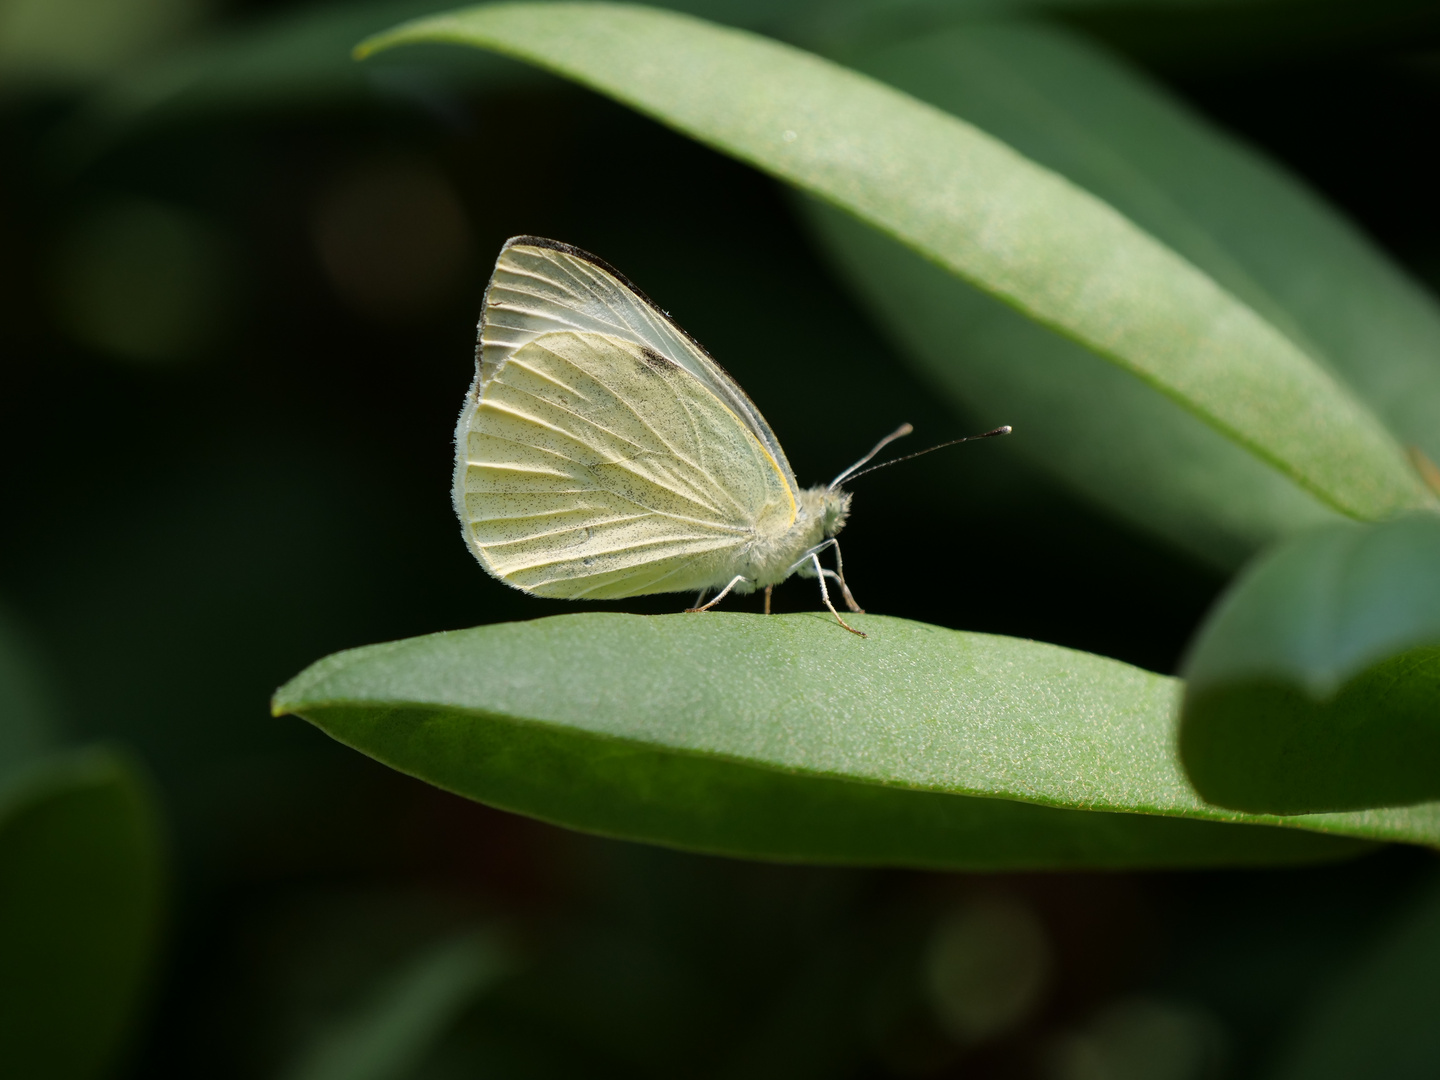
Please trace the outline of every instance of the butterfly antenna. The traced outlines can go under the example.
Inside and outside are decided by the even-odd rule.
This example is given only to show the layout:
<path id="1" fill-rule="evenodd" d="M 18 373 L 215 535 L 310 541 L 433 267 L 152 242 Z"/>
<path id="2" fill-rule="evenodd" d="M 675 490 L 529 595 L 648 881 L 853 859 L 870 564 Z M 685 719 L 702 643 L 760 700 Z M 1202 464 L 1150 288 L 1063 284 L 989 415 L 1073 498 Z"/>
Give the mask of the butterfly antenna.
<path id="1" fill-rule="evenodd" d="M 871 454 L 843 473 L 829 486 L 833 489 L 844 478 L 854 479 L 878 469 L 913 459 L 943 448 L 964 443 L 1010 434 L 1012 430 L 1011 425 L 1005 425 L 983 433 L 945 442 L 914 453 L 902 456 L 856 472 L 854 471 L 871 459 L 879 449 L 892 439 L 908 431 L 899 432 L 882 441 Z M 904 428 L 909 429 L 908 423 Z"/>
<path id="2" fill-rule="evenodd" d="M 835 477 L 828 486 L 827 490 L 832 490 L 874 458 L 888 444 L 913 432 L 913 425 L 907 422 L 902 424 L 894 431 L 880 440 L 866 455 Z"/>

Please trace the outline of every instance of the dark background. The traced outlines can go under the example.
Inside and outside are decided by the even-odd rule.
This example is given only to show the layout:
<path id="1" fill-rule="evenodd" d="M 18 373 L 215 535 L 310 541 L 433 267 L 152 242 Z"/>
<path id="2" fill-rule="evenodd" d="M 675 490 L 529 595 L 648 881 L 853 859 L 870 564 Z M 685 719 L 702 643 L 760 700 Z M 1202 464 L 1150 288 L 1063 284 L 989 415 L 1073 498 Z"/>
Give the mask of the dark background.
<path id="1" fill-rule="evenodd" d="M 580 836 L 467 803 L 393 773 L 266 707 L 273 688 L 322 654 L 372 641 L 573 609 L 520 595 L 486 576 L 464 549 L 449 501 L 453 422 L 472 372 L 474 325 L 488 268 L 505 237 L 530 232 L 584 246 L 621 268 L 720 359 L 767 414 L 803 484 L 828 479 L 903 419 L 935 442 L 1006 421 L 950 413 L 843 291 L 796 223 L 788 193 L 758 174 L 594 96 L 541 78 L 498 92 L 376 82 L 362 95 L 206 111 L 135 129 L 80 155 L 67 140 L 86 93 L 62 86 L 12 88 L 0 103 L 0 500 L 0 604 L 39 656 L 71 740 L 115 740 L 134 749 L 157 780 L 175 850 L 175 894 L 163 973 L 131 1066 L 135 1076 L 278 1076 L 311 1034 L 418 944 L 469 921 L 504 926 L 521 958 L 516 974 L 469 1009 L 424 1075 L 1136 1076 L 1259 1076 L 1315 993 L 1345 973 L 1431 880 L 1429 854 L 1390 849 L 1342 866 L 1282 871 L 981 876 L 777 867 L 695 856 Z M 858 481 L 845 565 L 857 596 L 871 611 L 1072 645 L 1168 673 L 1222 582 L 1210 571 L 1089 509 L 998 442 L 957 448 Z M 1302 174 L 1422 279 L 1439 275 L 1440 18 L 1421 5 L 1272 5 L 1256 16 L 1230 9 L 1074 11 L 1068 20 L 1143 63 L 1201 110 Z M 1018 910 L 1041 928 L 1047 973 L 1017 1026 L 983 1039 L 955 1038 L 924 987 L 936 925 L 979 904 Z M 1172 1021 L 1170 1042 L 1127 1072 L 1077 1073 L 1069 1049 L 1106 1036 L 1137 1003 Z M 814 607 L 813 584 L 796 580 L 776 591 L 779 611 Z M 285 8 L 232 2 L 214 21 L 223 29 Z M 675 611 L 683 596 L 593 606 L 643 612 Z"/>

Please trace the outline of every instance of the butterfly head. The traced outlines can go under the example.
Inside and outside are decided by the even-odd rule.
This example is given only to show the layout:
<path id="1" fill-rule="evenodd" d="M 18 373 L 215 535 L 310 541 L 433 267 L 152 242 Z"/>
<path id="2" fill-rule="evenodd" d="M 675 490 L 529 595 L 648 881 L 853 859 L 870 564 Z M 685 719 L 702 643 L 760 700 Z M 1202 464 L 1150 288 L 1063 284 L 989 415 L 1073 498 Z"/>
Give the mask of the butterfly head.
<path id="1" fill-rule="evenodd" d="M 828 488 L 823 490 L 819 512 L 823 536 L 827 539 L 834 537 L 842 530 L 849 516 L 852 494 L 836 488 Z"/>
<path id="2" fill-rule="evenodd" d="M 842 530 L 849 516 L 851 494 L 834 487 L 817 486 L 800 491 L 797 499 L 799 515 L 797 523 L 796 543 L 805 548 L 835 536 Z"/>

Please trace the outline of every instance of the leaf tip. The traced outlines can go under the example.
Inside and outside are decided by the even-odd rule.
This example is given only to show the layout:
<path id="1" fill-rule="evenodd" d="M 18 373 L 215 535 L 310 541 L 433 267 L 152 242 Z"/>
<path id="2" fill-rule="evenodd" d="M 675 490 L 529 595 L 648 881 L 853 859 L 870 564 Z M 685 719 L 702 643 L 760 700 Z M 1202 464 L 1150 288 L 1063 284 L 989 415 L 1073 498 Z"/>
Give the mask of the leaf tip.
<path id="1" fill-rule="evenodd" d="M 354 46 L 351 52 L 352 59 L 356 61 L 363 61 L 389 46 L 391 34 L 387 33 L 374 35 L 363 40 Z"/>

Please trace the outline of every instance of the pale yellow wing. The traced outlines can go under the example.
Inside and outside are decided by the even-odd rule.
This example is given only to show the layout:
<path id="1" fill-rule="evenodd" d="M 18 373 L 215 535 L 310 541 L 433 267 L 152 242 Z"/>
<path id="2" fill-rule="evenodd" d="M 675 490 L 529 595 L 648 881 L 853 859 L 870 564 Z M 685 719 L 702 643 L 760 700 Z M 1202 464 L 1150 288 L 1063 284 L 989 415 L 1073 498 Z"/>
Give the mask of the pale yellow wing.
<path id="1" fill-rule="evenodd" d="M 564 243 L 533 236 L 520 236 L 509 239 L 498 258 L 486 294 L 480 333 L 479 366 L 482 381 L 515 351 L 542 334 L 565 330 L 603 333 L 644 345 L 687 370 L 739 417 L 775 461 L 793 493 L 799 489 L 779 441 L 750 397 L 708 353 L 664 312 L 613 267 L 594 255 Z"/>
<path id="2" fill-rule="evenodd" d="M 725 583 L 744 550 L 758 536 L 776 536 L 796 520 L 795 498 L 779 465 L 742 419 L 694 375 L 640 343 L 594 332 L 558 331 L 537 335 L 476 381 L 457 429 L 456 505 L 469 546 L 492 574 L 515 587 L 543 596 L 598 599 L 697 589 Z"/>

